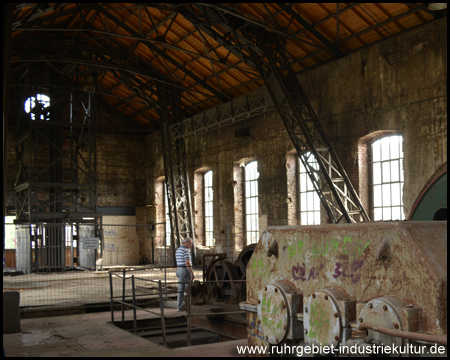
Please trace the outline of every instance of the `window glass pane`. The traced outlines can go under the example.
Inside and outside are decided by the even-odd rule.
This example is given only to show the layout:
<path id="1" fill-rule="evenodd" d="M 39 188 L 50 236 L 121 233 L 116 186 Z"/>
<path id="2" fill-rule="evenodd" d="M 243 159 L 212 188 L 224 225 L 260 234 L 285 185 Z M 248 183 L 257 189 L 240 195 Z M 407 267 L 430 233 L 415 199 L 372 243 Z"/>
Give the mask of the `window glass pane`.
<path id="1" fill-rule="evenodd" d="M 403 215 L 402 190 L 403 184 L 403 169 L 402 136 L 395 135 L 385 137 L 376 141 L 372 145 L 372 152 L 379 148 L 381 153 L 379 157 L 374 152 L 372 155 L 372 185 L 374 213 L 374 220 L 390 220 L 401 219 Z"/>
<path id="2" fill-rule="evenodd" d="M 205 246 L 214 246 L 213 229 L 213 200 L 212 177 L 212 171 L 207 171 L 209 172 L 204 173 L 203 177 L 204 195 L 204 222 L 205 226 L 204 230 L 205 240 Z"/>
<path id="3" fill-rule="evenodd" d="M 300 200 L 301 198 L 301 205 L 300 203 L 301 209 L 306 209 L 307 207 L 307 193 L 305 192 L 306 193 L 301 193 Z"/>
<path id="4" fill-rule="evenodd" d="M 320 211 L 316 211 L 315 210 L 314 215 L 315 213 L 314 224 L 320 224 Z"/>
<path id="5" fill-rule="evenodd" d="M 377 141 L 372 144 L 372 161 L 374 162 L 378 162 L 381 160 L 380 151 L 381 153 L 380 147 L 381 143 L 378 141 Z"/>
<path id="6" fill-rule="evenodd" d="M 247 164 L 245 168 L 245 190 L 246 188 L 245 197 L 246 197 L 245 202 L 246 206 L 245 210 L 246 214 L 246 236 L 248 244 L 257 242 L 259 236 L 258 213 L 259 215 L 258 202 L 258 180 L 259 174 L 257 170 L 257 163 L 258 162 L 254 161 Z"/>
<path id="7" fill-rule="evenodd" d="M 392 220 L 401 220 L 401 208 L 399 207 L 393 207 L 392 210 Z"/>
<path id="8" fill-rule="evenodd" d="M 399 206 L 401 205 L 400 190 L 400 185 L 397 183 L 391 185 L 391 193 L 392 205 L 395 206 Z"/>
<path id="9" fill-rule="evenodd" d="M 381 159 L 382 161 L 387 160 L 390 158 L 390 142 L 389 137 L 386 137 L 381 139 Z"/>
<path id="10" fill-rule="evenodd" d="M 24 106 L 25 111 L 30 114 L 30 118 L 35 121 L 36 117 L 40 120 L 49 120 L 49 111 L 43 110 L 50 106 L 50 99 L 47 95 L 39 94 L 38 93 L 36 97 L 30 97 L 25 101 Z"/>
<path id="11" fill-rule="evenodd" d="M 382 181 L 383 183 L 387 183 L 391 181 L 390 178 L 390 162 L 383 162 L 382 165 Z"/>
<path id="12" fill-rule="evenodd" d="M 400 159 L 400 181 L 403 182 L 404 182 L 404 176 L 403 163 L 403 159 Z"/>
<path id="13" fill-rule="evenodd" d="M 384 207 L 383 210 L 383 220 L 390 220 L 392 219 L 391 212 L 391 207 Z"/>
<path id="14" fill-rule="evenodd" d="M 390 158 L 392 159 L 396 159 L 400 158 L 400 149 L 401 137 L 397 136 L 392 136 L 390 137 L 391 141 L 391 154 Z"/>
<path id="15" fill-rule="evenodd" d="M 373 184 L 381 184 L 381 163 L 378 162 L 373 164 L 373 172 L 372 170 L 373 176 Z"/>
<path id="16" fill-rule="evenodd" d="M 320 197 L 314 189 L 314 185 L 306 171 L 305 167 L 299 158 L 299 163 L 300 201 L 300 215 L 301 224 L 305 225 L 310 224 L 320 224 Z M 309 170 L 318 169 L 318 164 L 313 155 L 309 152 L 303 155 L 303 158 L 307 158 L 308 164 Z M 312 175 L 317 179 L 317 173 Z"/>
<path id="17" fill-rule="evenodd" d="M 391 206 L 391 188 L 390 184 L 386 184 L 382 185 L 382 195 L 383 207 L 390 206 Z"/>
<path id="18" fill-rule="evenodd" d="M 168 198 L 168 194 L 166 184 L 164 181 L 164 198 L 165 218 L 165 227 L 166 237 L 165 241 L 167 246 L 170 246 L 171 236 L 171 230 L 170 215 L 170 211 Z"/>
<path id="19" fill-rule="evenodd" d="M 377 185 L 379 186 L 374 186 L 373 191 L 374 200 L 373 198 L 374 203 L 374 206 L 377 207 L 383 206 L 382 205 L 381 187 L 381 185 Z"/>
<path id="20" fill-rule="evenodd" d="M 400 177 L 399 170 L 400 162 L 397 160 L 393 160 L 391 163 L 391 181 L 394 182 L 398 182 L 400 181 Z"/>
<path id="21" fill-rule="evenodd" d="M 374 211 L 374 221 L 378 221 L 383 219 L 382 216 L 382 208 L 375 208 Z"/>

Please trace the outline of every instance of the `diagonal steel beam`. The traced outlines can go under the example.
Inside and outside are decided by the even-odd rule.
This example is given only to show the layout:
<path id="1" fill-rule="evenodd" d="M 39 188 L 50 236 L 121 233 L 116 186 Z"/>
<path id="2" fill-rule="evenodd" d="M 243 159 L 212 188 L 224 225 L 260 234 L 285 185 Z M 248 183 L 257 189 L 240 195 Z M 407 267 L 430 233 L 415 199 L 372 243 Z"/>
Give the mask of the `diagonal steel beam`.
<path id="1" fill-rule="evenodd" d="M 262 36 L 258 33 L 254 36 L 259 46 L 264 52 L 264 56 L 254 55 L 254 61 L 258 63 L 258 69 L 264 80 L 273 101 L 282 119 L 299 157 L 303 163 L 310 179 L 332 223 L 369 221 L 369 218 L 345 171 L 331 145 L 315 113 L 306 96 L 286 54 L 286 50 L 280 45 L 278 39 Z M 314 159 L 319 164 L 319 171 L 315 170 L 313 165 Z M 310 156 L 311 152 L 315 157 Z"/>
<path id="2" fill-rule="evenodd" d="M 302 161 L 328 215 L 333 223 L 345 222 L 356 222 L 370 220 L 338 158 L 331 146 L 301 86 L 288 58 L 286 49 L 280 43 L 280 39 L 268 32 L 263 31 L 259 28 L 247 26 L 239 31 L 239 36 L 233 37 L 231 33 L 221 40 L 229 44 L 231 48 L 237 43 L 249 45 L 246 49 L 246 54 L 241 50 L 233 52 L 247 63 L 248 53 L 253 61 L 248 63 L 258 70 L 282 119 L 297 152 Z M 192 12 L 190 20 L 201 25 L 202 31 L 206 31 L 209 36 L 217 38 L 218 33 L 213 25 L 207 23 L 202 19 L 196 19 Z M 319 164 L 319 174 L 315 172 L 312 163 L 312 156 L 307 156 L 308 152 L 312 153 Z M 215 18 L 224 17 L 228 14 L 215 14 Z M 218 11 L 214 9 L 208 13 L 211 17 L 211 12 Z"/>
<path id="3" fill-rule="evenodd" d="M 277 3 L 285 12 L 289 14 L 297 21 L 306 29 L 324 44 L 327 48 L 331 50 L 334 55 L 338 58 L 344 56 L 344 53 L 340 50 L 338 46 L 330 41 L 319 31 L 304 18 L 291 7 L 287 5 L 282 3 Z"/>

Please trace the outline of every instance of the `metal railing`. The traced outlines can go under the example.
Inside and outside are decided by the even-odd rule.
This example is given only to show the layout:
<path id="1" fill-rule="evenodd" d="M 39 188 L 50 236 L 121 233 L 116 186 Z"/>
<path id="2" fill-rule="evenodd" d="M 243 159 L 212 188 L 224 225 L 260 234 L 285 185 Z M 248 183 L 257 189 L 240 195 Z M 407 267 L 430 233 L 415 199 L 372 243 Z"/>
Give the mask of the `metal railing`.
<path id="1" fill-rule="evenodd" d="M 125 307 L 131 307 L 133 311 L 133 330 L 134 334 L 138 334 L 137 317 L 137 309 L 156 315 L 161 317 L 161 324 L 163 344 L 167 345 L 164 308 L 164 298 L 167 301 L 169 295 L 178 295 L 178 291 L 169 293 L 167 290 L 169 285 L 174 285 L 185 284 L 187 285 L 186 315 L 187 321 L 187 346 L 191 346 L 192 321 L 192 317 L 198 316 L 242 314 L 246 312 L 242 310 L 236 311 L 213 312 L 205 313 L 192 313 L 192 305 L 191 288 L 193 284 L 192 281 L 186 282 L 181 282 L 177 281 L 169 282 L 160 280 L 147 279 L 133 275 L 127 277 L 126 271 L 124 268 L 120 274 L 113 271 L 109 271 L 110 285 L 110 294 L 111 322 L 115 324 L 114 315 L 115 304 L 121 304 L 122 316 L 121 322 L 123 327 L 125 320 Z M 141 296 L 149 296 L 145 294 L 140 295 L 136 293 L 136 280 L 148 282 L 153 284 L 157 284 L 158 290 L 157 298 L 159 299 L 159 312 L 146 308 L 137 305 L 137 298 Z M 122 279 L 122 294 L 117 296 L 114 295 L 113 281 L 113 277 L 117 277 Z M 205 281 L 198 281 L 202 285 L 222 283 L 241 283 L 247 280 L 221 280 Z M 126 294 L 126 279 L 131 280 L 131 296 Z"/>

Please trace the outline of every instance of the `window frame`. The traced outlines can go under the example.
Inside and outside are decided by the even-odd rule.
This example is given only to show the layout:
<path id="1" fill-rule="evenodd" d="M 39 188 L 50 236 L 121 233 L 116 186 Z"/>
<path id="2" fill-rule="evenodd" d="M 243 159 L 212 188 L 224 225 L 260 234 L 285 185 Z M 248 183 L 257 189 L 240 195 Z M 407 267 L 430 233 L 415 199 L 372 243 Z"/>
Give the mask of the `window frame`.
<path id="1" fill-rule="evenodd" d="M 214 231 L 213 233 L 214 224 L 213 219 L 214 221 L 213 207 L 214 203 L 213 188 L 213 174 L 212 169 L 203 173 L 203 212 L 204 232 L 205 246 L 214 246 Z"/>
<path id="2" fill-rule="evenodd" d="M 33 96 L 29 96 L 25 101 L 23 105 L 24 107 L 25 112 L 30 115 L 31 120 L 36 120 L 36 115 L 36 114 L 31 112 L 31 111 L 36 105 L 34 104 L 39 103 L 43 104 L 42 109 L 44 109 L 50 107 L 50 104 L 51 100 L 49 96 L 45 94 L 40 93 Z M 38 119 L 37 120 L 49 120 L 49 111 L 40 114 Z"/>
<path id="3" fill-rule="evenodd" d="M 163 189 L 164 209 L 165 230 L 164 232 L 165 240 L 164 242 L 165 246 L 170 247 L 171 245 L 171 235 L 172 233 L 171 224 L 169 212 L 170 212 L 169 203 L 167 193 L 167 186 L 166 181 L 163 181 Z"/>
<path id="4" fill-rule="evenodd" d="M 247 245 L 257 243 L 259 239 L 259 186 L 258 182 L 259 176 L 257 160 L 254 160 L 247 163 L 244 167 L 244 207 L 245 239 Z"/>
<path id="5" fill-rule="evenodd" d="M 392 221 L 405 219 L 403 199 L 404 173 L 404 167 L 403 136 L 398 133 L 393 134 L 391 133 L 376 137 L 370 143 L 369 177 L 370 189 L 370 200 L 372 216 L 373 221 Z M 392 148 L 392 138 L 401 138 L 396 143 L 397 148 L 394 152 Z M 398 195 L 393 198 L 393 189 L 398 190 Z M 397 178 L 392 179 L 392 175 L 397 175 Z M 388 145 L 389 150 L 385 150 Z M 396 209 L 395 214 L 392 209 Z M 385 190 L 389 188 L 389 192 Z M 387 216 L 389 212 L 390 216 Z"/>
<path id="6" fill-rule="evenodd" d="M 321 205 L 320 196 L 314 188 L 313 184 L 310 179 L 308 173 L 304 169 L 304 165 L 299 155 L 298 157 L 297 163 L 298 169 L 298 173 L 297 177 L 298 181 L 298 203 L 299 221 L 300 225 L 321 225 Z M 313 161 L 308 161 L 314 169 L 319 170 L 319 165 L 313 154 L 310 152 L 306 152 L 306 157 L 313 157 Z M 306 185 L 306 190 L 303 189 L 303 185 Z M 304 213 L 306 216 L 306 220 L 303 216 Z M 305 208 L 301 205 L 306 205 L 306 210 Z M 312 210 L 310 205 L 312 202 Z M 305 195 L 305 198 L 302 196 Z"/>

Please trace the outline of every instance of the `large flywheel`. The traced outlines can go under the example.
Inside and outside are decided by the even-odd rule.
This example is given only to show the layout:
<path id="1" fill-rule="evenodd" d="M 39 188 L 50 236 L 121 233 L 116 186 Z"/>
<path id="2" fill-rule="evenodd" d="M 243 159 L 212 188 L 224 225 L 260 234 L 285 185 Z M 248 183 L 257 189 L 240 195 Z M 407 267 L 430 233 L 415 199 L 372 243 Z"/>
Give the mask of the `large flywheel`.
<path id="1" fill-rule="evenodd" d="M 209 267 L 206 277 L 207 281 L 213 283 L 208 283 L 209 292 L 210 297 L 214 298 L 218 301 L 222 301 L 226 302 L 238 300 L 239 294 L 238 283 L 232 283 L 231 280 L 239 280 L 240 278 L 237 269 L 232 263 L 227 260 L 215 260 Z"/>
<path id="2" fill-rule="evenodd" d="M 247 246 L 239 253 L 239 254 L 234 264 L 237 269 L 240 280 L 241 279 L 245 280 L 246 278 L 246 268 L 249 262 L 254 250 L 256 246 L 256 244 L 251 244 Z"/>

